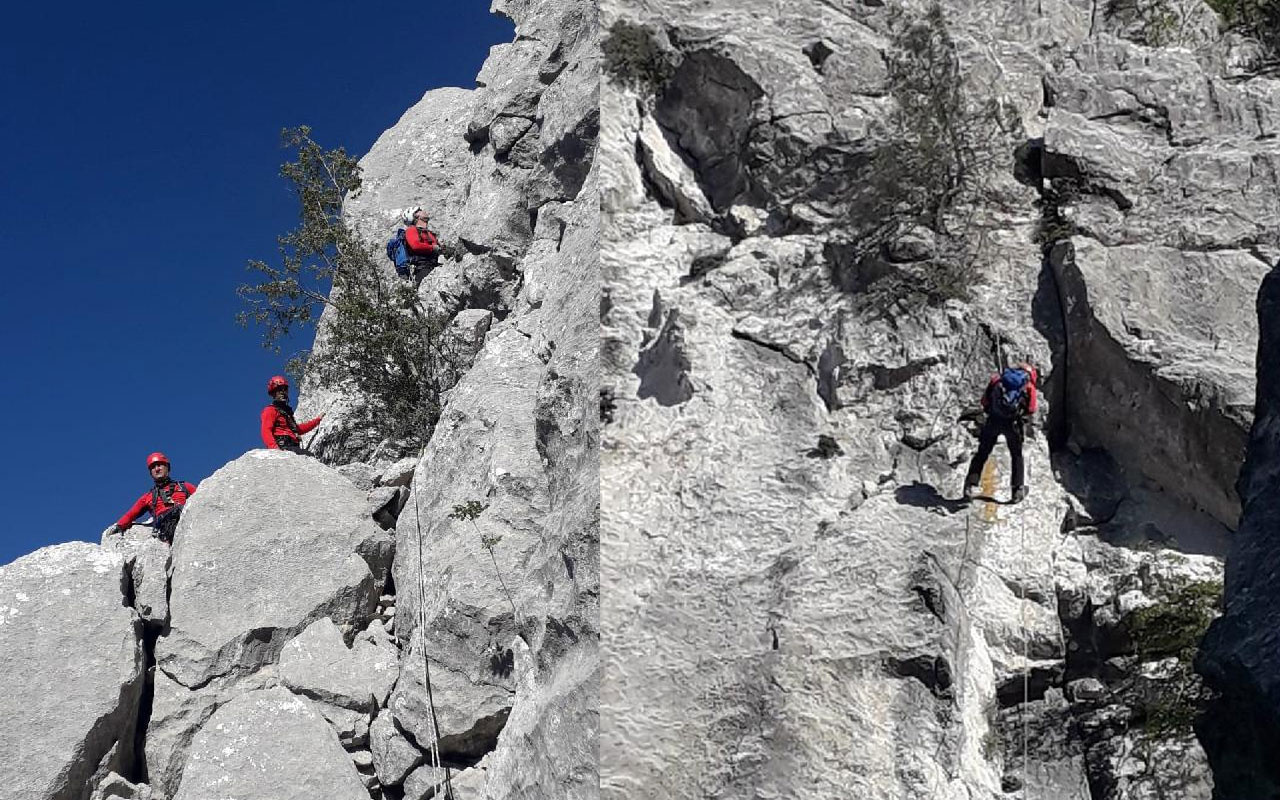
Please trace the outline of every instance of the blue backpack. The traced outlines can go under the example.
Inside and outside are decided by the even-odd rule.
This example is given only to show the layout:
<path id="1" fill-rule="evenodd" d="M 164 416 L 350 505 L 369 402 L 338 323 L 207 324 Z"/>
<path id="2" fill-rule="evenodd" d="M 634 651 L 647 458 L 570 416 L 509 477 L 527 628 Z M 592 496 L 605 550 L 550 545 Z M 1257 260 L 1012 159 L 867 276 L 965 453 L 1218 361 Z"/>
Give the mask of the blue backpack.
<path id="1" fill-rule="evenodd" d="M 386 251 L 388 259 L 394 264 L 397 273 L 403 276 L 408 275 L 408 267 L 409 255 L 405 239 L 405 228 L 399 228 L 394 237 L 386 243 Z"/>
<path id="2" fill-rule="evenodd" d="M 991 389 L 992 394 L 990 406 L 992 412 L 999 417 L 1007 419 L 1015 419 L 1022 415 L 1028 402 L 1029 394 L 1030 375 L 1024 370 L 1014 367 L 1004 369 L 999 380 Z"/>

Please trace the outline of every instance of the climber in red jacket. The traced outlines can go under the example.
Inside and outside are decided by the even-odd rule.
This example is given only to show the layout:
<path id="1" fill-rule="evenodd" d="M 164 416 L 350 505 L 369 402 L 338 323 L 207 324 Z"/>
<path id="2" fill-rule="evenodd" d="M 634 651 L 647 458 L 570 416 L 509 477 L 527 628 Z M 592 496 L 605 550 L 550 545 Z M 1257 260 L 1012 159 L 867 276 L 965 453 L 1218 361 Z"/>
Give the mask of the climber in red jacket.
<path id="1" fill-rule="evenodd" d="M 147 457 L 147 466 L 155 484 L 149 492 L 141 496 L 125 514 L 108 530 L 108 534 L 123 533 L 146 511 L 151 513 L 157 537 L 163 541 L 170 542 L 179 519 L 182 507 L 196 490 L 196 486 L 190 483 L 171 480 L 170 475 L 170 462 L 163 453 L 156 452 Z"/>
<path id="2" fill-rule="evenodd" d="M 1025 361 L 992 376 L 981 399 L 982 409 L 987 412 L 987 418 L 980 431 L 978 448 L 970 462 L 964 485 L 964 495 L 971 498 L 977 489 L 984 464 L 991 453 L 999 436 L 1003 435 L 1010 453 L 1012 502 L 1020 503 L 1027 495 L 1022 447 L 1028 420 L 1034 416 L 1038 408 L 1036 384 L 1038 377 L 1035 367 Z"/>
<path id="3" fill-rule="evenodd" d="M 429 270 L 437 265 L 440 252 L 440 244 L 437 235 L 429 230 L 429 213 L 421 208 L 416 208 L 405 215 L 405 248 L 408 258 L 408 269 L 411 275 L 421 268 Z"/>
<path id="4" fill-rule="evenodd" d="M 283 376 L 274 376 L 268 381 L 267 390 L 273 400 L 272 404 L 264 408 L 261 414 L 261 436 L 266 447 L 270 449 L 281 449 L 300 454 L 309 454 L 301 448 L 300 437 L 317 427 L 322 420 L 323 415 L 299 424 L 294 417 L 294 409 L 288 404 L 289 384 Z"/>
<path id="5" fill-rule="evenodd" d="M 411 225 L 406 228 L 406 246 L 411 258 L 429 259 L 438 255 L 439 249 L 438 236 L 428 229 L 429 221 L 429 215 L 424 209 L 416 208 L 412 215 Z"/>

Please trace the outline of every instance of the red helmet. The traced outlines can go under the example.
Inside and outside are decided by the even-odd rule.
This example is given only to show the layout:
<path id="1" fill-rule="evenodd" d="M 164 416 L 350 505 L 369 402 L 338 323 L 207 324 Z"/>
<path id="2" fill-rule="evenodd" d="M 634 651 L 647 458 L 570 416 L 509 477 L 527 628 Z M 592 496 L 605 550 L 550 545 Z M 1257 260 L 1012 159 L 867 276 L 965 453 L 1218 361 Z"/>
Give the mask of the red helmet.
<path id="1" fill-rule="evenodd" d="M 277 391 L 281 389 L 289 389 L 289 384 L 286 378 L 278 375 L 270 378 L 267 385 L 267 391 L 269 395 L 273 395 Z"/>
<path id="2" fill-rule="evenodd" d="M 147 457 L 147 468 L 149 471 L 154 464 L 161 463 L 170 466 L 169 459 L 161 452 L 154 452 Z"/>

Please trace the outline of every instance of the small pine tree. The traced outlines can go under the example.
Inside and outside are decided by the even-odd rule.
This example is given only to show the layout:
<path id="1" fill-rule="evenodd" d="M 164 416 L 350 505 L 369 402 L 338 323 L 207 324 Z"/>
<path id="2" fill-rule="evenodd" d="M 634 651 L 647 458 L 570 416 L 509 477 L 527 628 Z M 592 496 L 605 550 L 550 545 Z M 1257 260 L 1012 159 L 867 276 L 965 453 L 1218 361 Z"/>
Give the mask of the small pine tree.
<path id="1" fill-rule="evenodd" d="M 1206 0 L 1209 6 L 1219 13 L 1226 27 L 1254 37 L 1262 43 L 1271 58 L 1280 58 L 1280 0 Z"/>
<path id="2" fill-rule="evenodd" d="M 297 328 L 316 325 L 320 347 L 290 359 L 288 371 L 298 377 L 303 374 L 362 399 L 350 422 L 381 437 L 404 443 L 406 451 L 427 439 L 439 416 L 440 335 L 442 323 L 420 308 L 412 285 L 390 278 L 379 264 L 378 252 L 346 223 L 343 214 L 346 198 L 358 195 L 361 185 L 359 163 L 342 148 L 326 150 L 311 138 L 311 128 L 302 126 L 282 131 L 283 146 L 296 152 L 296 159 L 282 165 L 281 171 L 299 200 L 299 226 L 279 238 L 279 264 L 252 259 L 247 268 L 263 277 L 260 282 L 242 285 L 237 292 L 248 307 L 237 316 L 241 324 L 252 322 L 264 326 L 264 346 L 279 353 L 281 341 Z"/>
<path id="3" fill-rule="evenodd" d="M 1012 169 L 1012 153 L 1023 132 L 1015 109 L 993 97 L 974 97 L 966 86 L 964 66 L 940 4 L 934 3 L 922 17 L 898 20 L 887 58 L 889 94 L 895 102 L 883 141 L 866 169 L 867 182 L 857 185 L 861 196 L 852 209 L 855 263 L 879 258 L 910 232 L 927 228 L 938 243 L 929 271 L 916 284 L 887 289 L 898 295 L 920 295 L 931 301 L 965 296 L 971 283 L 977 279 L 976 264 L 983 236 L 970 219 L 956 226 L 957 211 L 996 198 L 991 176 Z"/>

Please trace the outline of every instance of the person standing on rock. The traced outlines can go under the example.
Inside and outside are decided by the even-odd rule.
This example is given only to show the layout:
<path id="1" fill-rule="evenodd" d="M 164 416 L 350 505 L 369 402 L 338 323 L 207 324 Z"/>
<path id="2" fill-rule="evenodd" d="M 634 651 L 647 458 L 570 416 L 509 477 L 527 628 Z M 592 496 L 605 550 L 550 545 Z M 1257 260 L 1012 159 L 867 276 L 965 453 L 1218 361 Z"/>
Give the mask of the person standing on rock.
<path id="1" fill-rule="evenodd" d="M 154 452 L 147 457 L 147 467 L 154 482 L 153 488 L 137 500 L 133 505 L 109 530 L 109 534 L 126 532 L 142 514 L 149 511 L 153 518 L 152 525 L 155 529 L 157 537 L 166 542 L 171 542 L 180 516 L 182 507 L 196 490 L 194 484 L 172 480 L 170 476 L 170 462 L 162 452 Z"/>
<path id="2" fill-rule="evenodd" d="M 316 428 L 321 422 L 323 415 L 299 424 L 295 419 L 293 407 L 288 403 L 290 386 L 283 376 L 274 376 L 268 381 L 267 390 L 273 402 L 264 408 L 261 414 L 261 434 L 263 442 L 268 449 L 280 449 L 304 455 L 308 454 L 300 445 L 301 436 Z"/>
<path id="3" fill-rule="evenodd" d="M 1029 363 L 1021 362 L 992 376 L 981 398 L 981 406 L 988 414 L 980 432 L 978 448 L 970 462 L 964 486 L 964 497 L 972 499 L 978 486 L 982 470 L 999 436 L 1003 435 L 1009 449 L 1012 472 L 1011 482 L 1012 502 L 1017 503 L 1025 499 L 1027 493 L 1022 448 L 1025 424 L 1037 411 L 1036 369 Z"/>

